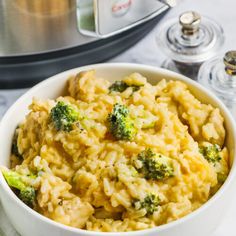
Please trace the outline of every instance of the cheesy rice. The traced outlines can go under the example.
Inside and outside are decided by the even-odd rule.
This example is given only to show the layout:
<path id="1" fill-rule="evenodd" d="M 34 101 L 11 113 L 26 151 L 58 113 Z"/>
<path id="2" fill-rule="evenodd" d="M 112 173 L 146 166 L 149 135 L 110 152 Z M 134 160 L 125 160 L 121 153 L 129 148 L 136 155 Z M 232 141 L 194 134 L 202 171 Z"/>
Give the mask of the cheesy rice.
<path id="1" fill-rule="evenodd" d="M 189 90 L 184 82 L 162 80 L 154 85 L 149 84 L 146 78 L 136 72 L 122 80 L 126 86 L 123 91 L 111 91 L 111 82 L 101 78 L 97 78 L 94 71 L 85 71 L 69 78 L 68 83 L 67 95 L 59 97 L 54 100 L 40 100 L 34 99 L 29 107 L 30 111 L 16 130 L 18 151 L 22 158 L 15 154 L 11 154 L 11 169 L 24 176 L 23 181 L 32 186 L 36 191 L 36 200 L 33 208 L 41 214 L 51 219 L 66 225 L 87 230 L 109 232 L 141 230 L 161 225 L 178 219 L 194 211 L 207 201 L 219 188 L 222 184 L 229 171 L 228 151 L 224 145 L 225 135 L 224 120 L 219 110 L 211 105 L 201 103 Z M 170 159 L 173 170 L 172 175 L 162 179 L 146 178 L 139 170 L 140 161 L 136 159 L 143 151 L 148 149 Z M 129 115 L 134 121 L 136 132 L 132 140 L 118 140 L 110 133 L 107 119 L 115 104 L 125 105 L 129 111 Z M 53 124 L 50 114 L 58 101 L 68 104 L 80 114 L 80 121 L 74 123 L 70 131 L 57 130 Z M 199 150 L 201 146 L 217 145 L 220 149 L 218 162 L 209 162 Z M 142 201 L 150 194 L 158 196 L 158 203 L 149 215 Z M 30 178 L 33 172 L 36 178 Z"/>

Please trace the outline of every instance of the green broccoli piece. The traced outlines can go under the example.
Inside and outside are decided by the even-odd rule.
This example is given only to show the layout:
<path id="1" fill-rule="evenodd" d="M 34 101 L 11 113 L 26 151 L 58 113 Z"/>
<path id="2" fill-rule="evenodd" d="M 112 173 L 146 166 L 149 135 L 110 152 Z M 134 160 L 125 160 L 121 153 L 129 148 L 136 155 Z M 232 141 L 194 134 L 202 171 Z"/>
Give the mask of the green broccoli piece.
<path id="1" fill-rule="evenodd" d="M 145 208 L 147 213 L 145 214 L 148 215 L 152 215 L 156 210 L 157 212 L 158 207 L 160 203 L 160 199 L 157 195 L 153 194 L 149 194 L 142 200 L 138 200 L 134 201 L 134 205 L 135 209 L 139 210 Z"/>
<path id="2" fill-rule="evenodd" d="M 118 92 L 122 92 L 124 91 L 129 87 L 128 84 L 127 84 L 123 81 L 116 81 L 109 87 L 109 91 L 111 92 L 113 91 Z"/>
<path id="3" fill-rule="evenodd" d="M 222 173 L 218 172 L 220 173 L 217 173 L 217 177 L 218 183 L 223 184 L 227 178 L 227 174 Z"/>
<path id="4" fill-rule="evenodd" d="M 201 146 L 199 149 L 199 151 L 203 156 L 213 167 L 217 175 L 218 184 L 222 185 L 225 181 L 227 179 L 228 173 L 228 169 L 226 161 L 222 158 L 221 153 L 222 150 L 219 145 L 215 144 L 209 144 L 207 145 Z"/>
<path id="5" fill-rule="evenodd" d="M 72 130 L 72 127 L 73 123 L 77 121 L 79 117 L 79 116 L 78 112 L 74 110 L 74 108 L 69 105 L 68 105 L 61 101 L 59 101 L 56 105 L 56 106 L 52 108 L 50 116 L 55 128 L 56 128 L 57 131 L 62 130 L 68 132 Z"/>
<path id="6" fill-rule="evenodd" d="M 139 90 L 141 86 L 137 85 L 133 85 L 129 87 L 132 87 L 133 92 L 135 92 Z M 143 85 L 142 84 L 142 86 L 143 86 Z"/>
<path id="7" fill-rule="evenodd" d="M 15 156 L 21 160 L 23 159 L 23 156 L 19 153 L 18 144 L 17 146 L 17 141 L 18 135 L 16 131 L 13 138 L 13 140 L 11 149 L 11 153 L 15 155 Z"/>
<path id="8" fill-rule="evenodd" d="M 109 130 L 114 137 L 119 140 L 124 140 L 128 141 L 133 139 L 136 133 L 136 130 L 133 122 L 129 116 L 129 112 L 128 108 L 123 105 L 117 104 L 115 104 L 112 111 L 108 116 L 107 120 L 108 122 L 108 126 Z"/>
<path id="9" fill-rule="evenodd" d="M 36 193 L 34 188 L 30 186 L 27 186 L 22 180 L 22 176 L 16 172 L 15 171 L 7 170 L 3 169 L 5 170 L 2 170 L 2 173 L 8 184 L 11 188 L 14 188 L 20 191 L 19 194 L 19 198 L 26 204 L 31 207 L 33 207 L 34 203 L 35 203 Z"/>
<path id="10" fill-rule="evenodd" d="M 148 148 L 140 153 L 138 156 L 138 160 L 142 162 L 142 167 L 137 169 L 144 175 L 145 179 L 161 180 L 165 179 L 174 175 L 174 170 L 171 164 L 171 162 L 169 158 L 163 155 L 154 153 L 150 148 Z"/>
<path id="11" fill-rule="evenodd" d="M 109 91 L 111 92 L 115 91 L 116 92 L 120 92 L 120 93 L 125 91 L 128 87 L 131 87 L 133 91 L 134 92 L 139 90 L 141 86 L 144 86 L 142 85 L 128 85 L 126 82 L 122 81 L 116 81 L 109 87 Z"/>
<path id="12" fill-rule="evenodd" d="M 24 189 L 20 191 L 19 196 L 20 199 L 27 205 L 32 207 L 34 205 L 36 196 L 35 189 L 31 187 L 28 187 L 24 188 Z"/>
<path id="13" fill-rule="evenodd" d="M 202 147 L 199 148 L 199 151 L 207 161 L 212 163 L 214 164 L 220 161 L 221 160 L 221 156 L 220 155 L 221 149 L 219 145 L 215 144 L 211 145 Z"/>

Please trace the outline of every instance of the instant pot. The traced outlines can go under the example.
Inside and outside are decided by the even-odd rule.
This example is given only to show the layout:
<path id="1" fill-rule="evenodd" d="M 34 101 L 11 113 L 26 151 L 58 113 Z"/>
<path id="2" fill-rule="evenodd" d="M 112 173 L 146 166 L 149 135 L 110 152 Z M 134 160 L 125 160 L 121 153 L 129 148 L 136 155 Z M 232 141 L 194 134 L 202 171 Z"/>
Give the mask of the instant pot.
<path id="1" fill-rule="evenodd" d="M 87 64 L 100 62 L 112 57 L 133 45 L 150 31 L 160 19 L 170 8 L 174 4 L 174 0 L 77 0 L 0 0 L 0 88 L 3 89 L 29 87 L 43 79 L 60 72 L 71 68 Z"/>

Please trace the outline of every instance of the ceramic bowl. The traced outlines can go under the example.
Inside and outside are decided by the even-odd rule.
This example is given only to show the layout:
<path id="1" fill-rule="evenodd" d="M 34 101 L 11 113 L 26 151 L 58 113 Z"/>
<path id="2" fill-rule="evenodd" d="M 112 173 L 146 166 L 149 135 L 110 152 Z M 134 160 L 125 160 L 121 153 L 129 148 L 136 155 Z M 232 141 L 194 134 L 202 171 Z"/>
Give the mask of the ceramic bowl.
<path id="1" fill-rule="evenodd" d="M 185 82 L 193 93 L 200 101 L 211 104 L 220 109 L 225 121 L 225 126 L 227 133 L 226 144 L 230 152 L 231 166 L 230 174 L 224 184 L 214 196 L 198 209 L 184 217 L 180 219 L 170 223 L 146 230 L 120 233 L 101 233 L 83 230 L 66 226 L 51 220 L 41 215 L 24 204 L 19 200 L 9 187 L 0 173 L 0 197 L 4 210 L 15 228 L 23 236 L 57 236 L 61 235 L 66 236 L 155 236 L 190 236 L 209 235 L 220 223 L 232 200 L 233 195 L 236 170 L 235 151 L 236 139 L 235 130 L 235 125 L 232 117 L 225 105 L 211 92 L 192 80 L 179 74 L 166 70 L 150 66 L 124 63 L 116 63 L 114 64 L 100 64 L 87 66 L 74 69 L 58 74 L 45 80 L 34 87 L 27 92 L 14 103 L 4 116 L 0 123 L 0 165 L 9 166 L 9 160 L 12 138 L 16 127 L 23 119 L 28 111 L 28 105 L 31 103 L 33 96 L 41 99 L 55 98 L 62 94 L 65 88 L 68 77 L 82 71 L 90 69 L 95 69 L 98 76 L 113 81 L 121 79 L 125 76 L 137 71 L 147 77 L 150 83 L 155 83 L 164 78 L 167 80 L 179 80 Z"/>

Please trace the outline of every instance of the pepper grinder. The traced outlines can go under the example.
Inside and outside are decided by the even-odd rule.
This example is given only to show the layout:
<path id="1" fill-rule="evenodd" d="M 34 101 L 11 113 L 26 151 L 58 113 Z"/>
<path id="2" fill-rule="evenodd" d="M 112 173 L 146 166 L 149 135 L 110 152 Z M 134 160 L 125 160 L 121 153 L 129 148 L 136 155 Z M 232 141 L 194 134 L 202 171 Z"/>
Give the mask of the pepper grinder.
<path id="1" fill-rule="evenodd" d="M 226 105 L 230 109 L 236 119 L 236 51 L 229 51 L 222 57 L 215 58 L 204 63 L 201 67 L 199 71 L 198 81 L 203 85 L 208 88 L 212 90 Z"/>
<path id="2" fill-rule="evenodd" d="M 178 19 L 174 18 L 169 20 L 165 23 L 158 29 L 157 36 L 157 43 L 159 47 L 169 59 L 165 60 L 162 67 L 185 75 L 197 81 L 197 75 L 200 67 L 202 63 L 214 57 L 219 51 L 223 45 L 224 41 L 224 36 L 223 29 L 214 21 L 206 17 L 203 17 L 198 13 L 194 11 L 188 11 L 181 14 Z"/>

